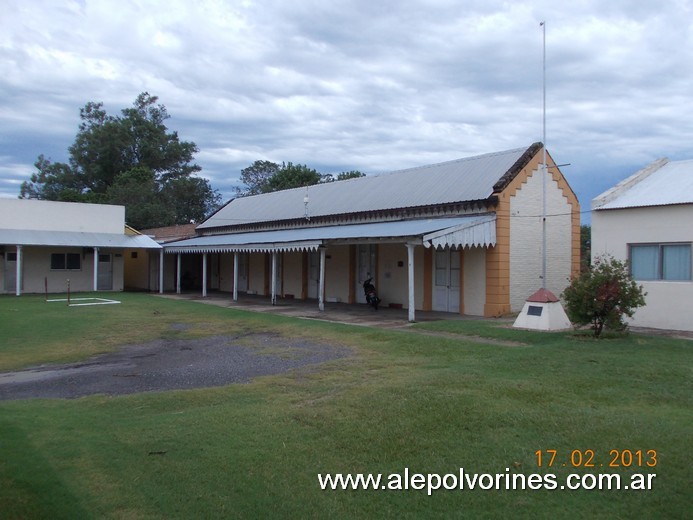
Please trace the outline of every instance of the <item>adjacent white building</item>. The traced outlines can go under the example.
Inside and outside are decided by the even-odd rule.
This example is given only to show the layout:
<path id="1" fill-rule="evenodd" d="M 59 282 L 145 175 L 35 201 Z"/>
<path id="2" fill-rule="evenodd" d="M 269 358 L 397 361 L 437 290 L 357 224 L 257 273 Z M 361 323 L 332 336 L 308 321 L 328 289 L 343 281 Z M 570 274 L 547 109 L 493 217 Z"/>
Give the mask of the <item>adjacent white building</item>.
<path id="1" fill-rule="evenodd" d="M 621 260 L 629 260 L 632 276 L 647 291 L 646 306 L 637 310 L 631 322 L 633 326 L 693 331 L 693 273 L 692 258 L 693 236 L 693 160 L 675 161 L 661 158 L 592 200 L 592 260 L 607 254 Z"/>
<path id="2" fill-rule="evenodd" d="M 16 199 L 0 199 L 0 292 L 19 295 L 23 293 L 66 292 L 69 279 L 70 291 L 122 291 L 124 286 L 124 275 L 125 255 L 136 257 L 145 249 L 161 250 L 161 246 L 148 237 L 140 234 L 125 225 L 125 210 L 123 206 Z"/>

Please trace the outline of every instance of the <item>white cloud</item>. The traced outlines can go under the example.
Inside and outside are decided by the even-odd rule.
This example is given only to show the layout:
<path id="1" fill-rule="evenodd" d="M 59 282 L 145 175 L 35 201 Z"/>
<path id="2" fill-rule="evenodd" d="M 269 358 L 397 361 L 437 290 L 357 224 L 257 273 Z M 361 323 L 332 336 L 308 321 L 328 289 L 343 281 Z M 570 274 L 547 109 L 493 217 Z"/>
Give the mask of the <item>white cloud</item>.
<path id="1" fill-rule="evenodd" d="M 378 172 L 526 145 L 541 139 L 542 20 L 546 20 L 547 52 L 547 143 L 557 161 L 573 163 L 566 173 L 586 208 L 603 183 L 664 154 L 678 159 L 690 155 L 693 78 L 693 9 L 690 0 L 664 3 L 522 1 L 478 0 L 461 3 L 451 0 L 325 2 L 316 0 L 274 1 L 175 0 L 137 1 L 10 2 L 0 19 L 0 139 L 2 147 L 0 193 L 16 193 L 16 186 L 6 181 L 10 171 L 31 172 L 36 155 L 49 151 L 55 160 L 64 160 L 77 128 L 79 108 L 89 101 L 102 101 L 111 113 L 130 105 L 142 90 L 158 96 L 172 115 L 168 126 L 201 148 L 197 158 L 214 185 L 228 195 L 241 169 L 258 159 L 300 162 L 332 172 L 355 168 L 368 172 Z"/>

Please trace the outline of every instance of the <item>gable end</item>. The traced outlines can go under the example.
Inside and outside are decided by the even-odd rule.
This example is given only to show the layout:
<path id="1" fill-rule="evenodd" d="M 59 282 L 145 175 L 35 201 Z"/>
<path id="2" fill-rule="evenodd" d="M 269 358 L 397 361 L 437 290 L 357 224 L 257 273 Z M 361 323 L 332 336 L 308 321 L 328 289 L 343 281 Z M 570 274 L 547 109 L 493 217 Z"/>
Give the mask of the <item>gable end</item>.
<path id="1" fill-rule="evenodd" d="M 496 193 L 503 191 L 541 149 L 543 147 L 543 143 L 539 142 L 535 142 L 529 147 L 509 170 L 494 184 L 493 189 Z"/>

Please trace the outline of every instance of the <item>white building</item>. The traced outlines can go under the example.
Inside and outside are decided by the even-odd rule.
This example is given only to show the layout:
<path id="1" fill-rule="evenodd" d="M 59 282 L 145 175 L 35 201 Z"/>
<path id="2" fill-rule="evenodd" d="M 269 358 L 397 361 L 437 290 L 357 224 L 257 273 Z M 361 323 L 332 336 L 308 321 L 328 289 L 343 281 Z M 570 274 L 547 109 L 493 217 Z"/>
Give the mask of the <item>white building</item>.
<path id="1" fill-rule="evenodd" d="M 161 250 L 161 246 L 146 236 L 140 234 L 125 225 L 125 210 L 123 206 L 16 199 L 0 199 L 0 248 L 2 263 L 0 267 L 0 292 L 17 294 L 50 292 L 55 293 L 66 292 L 69 279 L 70 291 L 122 291 L 124 283 L 124 255 L 135 257 L 143 250 L 151 249 Z"/>
<path id="2" fill-rule="evenodd" d="M 608 254 L 620 260 L 629 260 L 632 277 L 647 291 L 646 306 L 637 310 L 630 323 L 635 326 L 693 331 L 693 269 L 691 260 L 693 239 L 693 160 L 675 161 L 661 158 L 592 200 L 592 259 Z"/>

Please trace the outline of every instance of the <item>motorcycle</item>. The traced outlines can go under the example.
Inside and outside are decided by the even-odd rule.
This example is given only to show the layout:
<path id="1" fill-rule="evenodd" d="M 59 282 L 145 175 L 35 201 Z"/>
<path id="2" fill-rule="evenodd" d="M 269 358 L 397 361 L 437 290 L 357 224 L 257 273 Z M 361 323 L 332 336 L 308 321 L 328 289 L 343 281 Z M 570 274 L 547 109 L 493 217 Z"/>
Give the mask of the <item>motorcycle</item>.
<path id="1" fill-rule="evenodd" d="M 375 310 L 378 310 L 378 305 L 381 301 L 377 294 L 375 287 L 372 283 L 372 276 L 363 282 L 363 287 L 367 305 L 372 305 Z"/>

